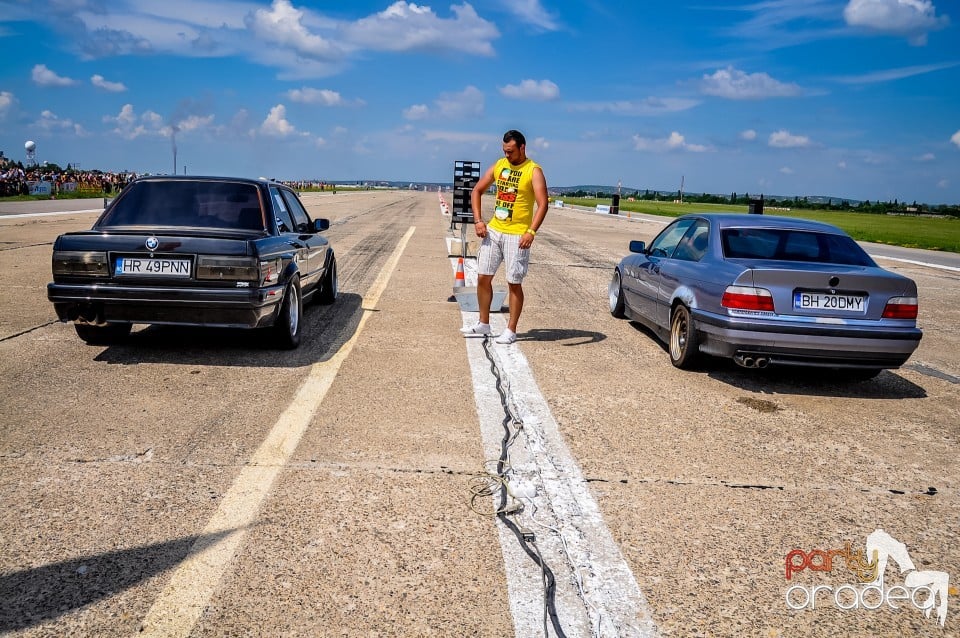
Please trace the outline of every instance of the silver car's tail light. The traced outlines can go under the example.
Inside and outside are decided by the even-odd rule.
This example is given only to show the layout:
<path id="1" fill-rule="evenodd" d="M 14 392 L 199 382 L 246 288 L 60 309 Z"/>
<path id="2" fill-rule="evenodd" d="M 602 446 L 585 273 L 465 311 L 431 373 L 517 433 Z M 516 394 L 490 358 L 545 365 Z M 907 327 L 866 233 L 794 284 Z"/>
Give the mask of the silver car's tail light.
<path id="1" fill-rule="evenodd" d="M 728 286 L 725 290 L 721 301 L 721 305 L 726 308 L 737 310 L 742 310 L 772 312 L 774 311 L 774 305 L 772 295 L 768 290 L 761 288 L 742 286 Z"/>
<path id="2" fill-rule="evenodd" d="M 108 258 L 106 252 L 82 251 L 54 251 L 52 261 L 53 275 L 70 276 L 80 276 L 103 277 L 109 276 Z"/>
<path id="3" fill-rule="evenodd" d="M 282 268 L 282 259 L 279 258 L 268 261 L 259 261 L 260 275 L 260 279 L 261 285 L 271 285 L 275 284 L 279 281 L 281 268 Z"/>
<path id="4" fill-rule="evenodd" d="M 889 300 L 886 305 L 883 312 L 882 317 L 892 319 L 916 319 L 918 315 L 918 299 L 915 297 L 894 297 Z"/>
<path id="5" fill-rule="evenodd" d="M 259 276 L 258 261 L 255 257 L 232 257 L 199 255 L 197 259 L 196 278 L 207 280 L 257 281 Z"/>

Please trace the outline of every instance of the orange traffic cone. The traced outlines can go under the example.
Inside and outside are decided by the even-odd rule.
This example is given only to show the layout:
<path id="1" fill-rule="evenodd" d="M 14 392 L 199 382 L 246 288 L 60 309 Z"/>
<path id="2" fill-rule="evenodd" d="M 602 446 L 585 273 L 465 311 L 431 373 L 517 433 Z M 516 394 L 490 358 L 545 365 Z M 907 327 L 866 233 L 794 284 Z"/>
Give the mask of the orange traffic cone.
<path id="1" fill-rule="evenodd" d="M 459 257 L 455 276 L 454 288 L 466 287 L 465 281 L 464 264 L 463 257 Z"/>

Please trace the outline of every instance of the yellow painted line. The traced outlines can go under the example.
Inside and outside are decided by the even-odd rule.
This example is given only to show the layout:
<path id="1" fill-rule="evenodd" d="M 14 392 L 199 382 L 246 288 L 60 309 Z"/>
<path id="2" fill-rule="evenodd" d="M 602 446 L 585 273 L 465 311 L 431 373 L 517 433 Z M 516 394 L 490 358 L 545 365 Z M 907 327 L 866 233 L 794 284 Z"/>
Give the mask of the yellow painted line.
<path id="1" fill-rule="evenodd" d="M 415 229 L 409 227 L 362 301 L 362 315 L 353 336 L 327 361 L 315 363 L 289 406 L 281 415 L 267 437 L 242 470 L 222 500 L 219 507 L 152 607 L 143 622 L 140 636 L 188 636 L 202 614 L 239 547 L 278 475 L 290 458 L 337 375 L 339 368 L 351 352 L 369 317 L 373 312 Z"/>

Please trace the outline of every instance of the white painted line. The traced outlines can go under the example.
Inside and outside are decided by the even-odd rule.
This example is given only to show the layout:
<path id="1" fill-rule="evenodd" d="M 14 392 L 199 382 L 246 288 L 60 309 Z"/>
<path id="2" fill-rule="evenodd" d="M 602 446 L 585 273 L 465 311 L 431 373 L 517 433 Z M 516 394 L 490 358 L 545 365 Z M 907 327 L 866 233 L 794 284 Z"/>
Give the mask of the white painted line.
<path id="1" fill-rule="evenodd" d="M 536 496 L 524 499 L 525 511 L 512 517 L 517 524 L 535 533 L 538 550 L 556 577 L 557 613 L 565 633 L 570 636 L 649 637 L 658 636 L 646 600 L 606 525 L 575 460 L 573 458 L 517 344 L 509 345 L 489 344 L 507 391 L 514 415 L 523 421 L 522 431 L 510 448 L 511 477 L 520 485 L 536 488 Z M 540 567 L 523 552 L 515 535 L 497 519 L 497 528 L 507 576 L 508 591 L 516 637 L 542 636 L 544 594 Z M 486 459 L 498 459 L 503 435 L 504 412 L 481 338 L 465 338 Z M 490 314 L 495 335 L 505 328 L 505 319 L 500 314 Z M 464 325 L 471 325 L 479 318 L 476 312 L 461 312 Z"/>
<path id="2" fill-rule="evenodd" d="M 954 272 L 960 272 L 960 268 L 944 265 L 902 258 L 891 257 L 880 255 L 870 255 L 875 259 L 881 259 L 905 263 Z"/>
<path id="3" fill-rule="evenodd" d="M 102 213 L 104 209 L 102 207 L 97 209 L 90 209 L 67 211 L 33 213 L 13 214 L 0 214 L 0 220 L 9 219 L 25 218 L 51 216 L 70 215 L 74 214 L 95 213 Z"/>
<path id="4" fill-rule="evenodd" d="M 188 636 L 203 612 L 248 530 L 255 520 L 261 506 L 278 475 L 290 458 L 333 382 L 342 364 L 354 347 L 368 318 L 373 312 L 415 228 L 409 227 L 362 301 L 363 313 L 353 335 L 331 359 L 313 364 L 308 375 L 293 400 L 224 496 L 219 507 L 186 557 L 181 563 L 143 621 L 140 636 Z M 216 535 L 222 535 L 224 540 L 210 541 Z"/>

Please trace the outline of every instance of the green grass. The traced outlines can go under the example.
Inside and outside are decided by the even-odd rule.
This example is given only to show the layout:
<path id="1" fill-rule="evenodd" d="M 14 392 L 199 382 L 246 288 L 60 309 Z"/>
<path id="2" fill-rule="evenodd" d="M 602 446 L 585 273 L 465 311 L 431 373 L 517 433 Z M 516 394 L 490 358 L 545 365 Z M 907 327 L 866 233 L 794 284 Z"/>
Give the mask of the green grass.
<path id="1" fill-rule="evenodd" d="M 842 229 L 856 240 L 892 245 L 960 253 L 960 219 L 952 217 L 926 217 L 873 214 L 833 211 L 791 210 L 774 210 L 767 208 L 764 214 L 808 219 L 832 224 Z M 620 210 L 623 215 L 626 211 L 674 217 L 693 212 L 725 212 L 748 213 L 745 206 L 687 203 L 681 205 L 670 202 L 639 201 L 629 202 L 621 199 Z M 562 198 L 565 203 L 591 207 L 597 204 L 610 204 L 610 199 L 574 198 Z"/>

